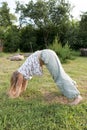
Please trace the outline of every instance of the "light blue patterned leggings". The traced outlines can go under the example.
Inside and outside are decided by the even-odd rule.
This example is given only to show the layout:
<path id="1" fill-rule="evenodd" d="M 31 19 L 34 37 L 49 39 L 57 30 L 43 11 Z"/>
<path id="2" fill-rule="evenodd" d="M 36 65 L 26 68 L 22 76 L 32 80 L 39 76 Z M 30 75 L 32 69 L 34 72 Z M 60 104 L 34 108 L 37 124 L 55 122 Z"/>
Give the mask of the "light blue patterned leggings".
<path id="1" fill-rule="evenodd" d="M 51 74 L 56 84 L 59 88 L 63 95 L 70 99 L 75 98 L 80 94 L 80 93 L 76 87 L 77 86 L 75 81 L 72 80 L 71 77 L 68 76 L 65 72 L 62 66 L 58 57 L 55 52 L 49 49 L 46 49 L 42 50 L 41 54 L 41 58 L 49 71 Z"/>

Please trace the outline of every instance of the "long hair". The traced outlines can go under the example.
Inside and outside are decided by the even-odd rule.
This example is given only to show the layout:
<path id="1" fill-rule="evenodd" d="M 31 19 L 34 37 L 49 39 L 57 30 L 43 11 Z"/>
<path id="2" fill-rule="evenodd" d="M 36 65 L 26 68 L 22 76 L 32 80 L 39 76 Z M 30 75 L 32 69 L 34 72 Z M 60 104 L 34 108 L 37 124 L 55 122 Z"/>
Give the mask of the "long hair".
<path id="1" fill-rule="evenodd" d="M 13 73 L 10 80 L 10 87 L 15 89 L 18 77 L 19 73 L 20 72 L 17 71 L 13 72 Z"/>
<path id="2" fill-rule="evenodd" d="M 22 92 L 26 90 L 27 84 L 27 80 L 25 79 L 24 78 L 22 74 L 21 74 L 17 71 L 13 72 L 13 73 L 10 80 L 10 88 L 8 94 L 11 98 L 15 98 L 19 96 Z"/>
<path id="3" fill-rule="evenodd" d="M 23 86 L 21 86 L 23 81 L 23 76 L 17 71 L 16 71 L 14 72 L 13 73 L 10 80 L 10 88 L 8 94 L 10 97 L 14 98 L 18 96 L 19 96 L 20 92 L 21 92 L 19 88 Z M 20 79 L 20 77 L 21 77 L 21 78 Z M 18 83 L 19 83 L 19 84 L 18 85 Z"/>

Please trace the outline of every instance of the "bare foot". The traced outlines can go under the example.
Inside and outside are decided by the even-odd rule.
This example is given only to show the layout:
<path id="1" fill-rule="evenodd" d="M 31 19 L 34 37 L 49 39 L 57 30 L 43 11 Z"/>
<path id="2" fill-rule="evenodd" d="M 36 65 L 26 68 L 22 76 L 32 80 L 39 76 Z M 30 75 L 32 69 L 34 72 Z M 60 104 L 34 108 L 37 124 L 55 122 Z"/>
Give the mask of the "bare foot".
<path id="1" fill-rule="evenodd" d="M 72 102 L 68 104 L 70 105 L 75 105 L 79 104 L 82 100 L 82 98 L 79 94 L 77 98 L 74 98 L 76 99 Z"/>

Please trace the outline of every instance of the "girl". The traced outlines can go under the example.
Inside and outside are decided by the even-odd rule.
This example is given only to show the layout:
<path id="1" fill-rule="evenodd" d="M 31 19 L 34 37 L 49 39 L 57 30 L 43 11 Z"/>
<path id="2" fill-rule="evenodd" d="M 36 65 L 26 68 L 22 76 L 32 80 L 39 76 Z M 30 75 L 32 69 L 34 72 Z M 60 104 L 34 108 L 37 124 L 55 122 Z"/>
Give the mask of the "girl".
<path id="1" fill-rule="evenodd" d="M 23 65 L 19 68 L 18 69 L 18 70 L 14 72 L 11 78 L 11 86 L 9 92 L 9 96 L 13 98 L 15 98 L 19 96 L 24 90 L 26 90 L 27 83 L 28 79 L 30 79 L 33 77 L 31 76 L 38 75 L 42 75 L 42 66 L 45 65 L 46 65 L 47 68 L 52 76 L 52 77 L 54 80 L 54 81 L 59 88 L 62 94 L 68 98 L 69 99 L 73 99 L 73 101 L 69 104 L 73 105 L 77 105 L 82 100 L 82 96 L 81 98 L 80 93 L 76 87 L 77 86 L 75 81 L 72 80 L 71 77 L 68 76 L 65 72 L 62 66 L 58 57 L 55 52 L 49 49 L 45 49 L 43 50 L 34 52 L 34 53 L 27 58 Z"/>

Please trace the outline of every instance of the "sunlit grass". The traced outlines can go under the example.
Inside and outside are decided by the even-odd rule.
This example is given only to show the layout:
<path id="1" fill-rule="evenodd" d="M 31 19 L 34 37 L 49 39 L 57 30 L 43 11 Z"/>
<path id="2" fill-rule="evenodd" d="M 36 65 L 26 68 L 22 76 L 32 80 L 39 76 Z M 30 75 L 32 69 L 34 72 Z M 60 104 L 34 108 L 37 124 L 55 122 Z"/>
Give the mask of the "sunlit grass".
<path id="1" fill-rule="evenodd" d="M 63 66 L 65 70 L 73 79 L 77 81 L 78 85 L 78 89 L 80 90 L 82 97 L 83 95 L 83 99 L 82 103 L 76 106 L 71 106 L 67 105 L 67 101 L 65 97 L 61 94 L 59 90 L 56 86 L 51 76 L 45 66 L 44 65 L 43 72 L 43 76 L 41 77 L 35 77 L 31 80 L 28 82 L 28 86 L 27 89 L 19 98 L 15 99 L 9 99 L 6 93 L 9 87 L 10 75 L 11 77 L 12 72 L 16 70 L 24 61 L 11 61 L 7 58 L 12 54 L 4 54 L 4 52 L 0 58 L 0 130 L 86 130 L 87 128 L 87 58 L 82 57 L 78 57 L 77 56 L 75 60 L 70 60 L 67 64 L 63 64 Z"/>

